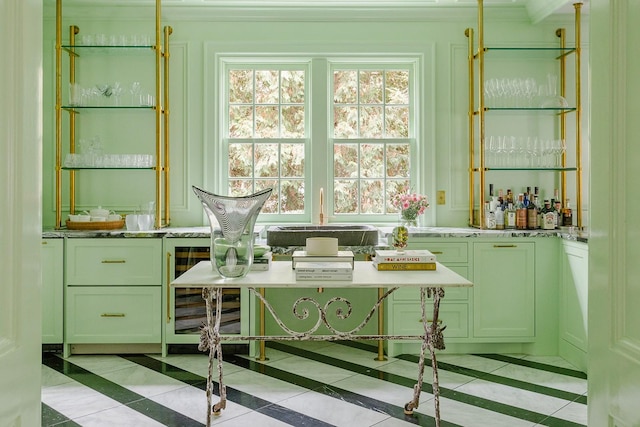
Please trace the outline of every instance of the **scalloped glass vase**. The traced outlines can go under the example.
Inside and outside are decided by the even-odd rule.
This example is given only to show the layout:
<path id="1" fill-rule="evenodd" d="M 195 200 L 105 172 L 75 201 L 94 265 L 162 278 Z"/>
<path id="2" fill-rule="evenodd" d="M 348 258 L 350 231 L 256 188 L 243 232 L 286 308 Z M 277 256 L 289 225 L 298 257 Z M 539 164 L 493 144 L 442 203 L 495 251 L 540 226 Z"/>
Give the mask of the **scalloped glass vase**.
<path id="1" fill-rule="evenodd" d="M 207 215 L 211 229 L 211 249 L 210 256 L 213 269 L 225 278 L 242 278 L 250 271 L 253 261 L 253 252 L 254 241 L 253 230 L 258 216 L 264 204 L 271 194 L 272 189 L 263 190 L 250 195 L 238 197 L 224 196 L 210 193 L 193 185 L 193 191 L 202 203 L 204 210 Z M 220 233 L 214 233 L 214 228 L 218 224 L 220 228 Z"/>

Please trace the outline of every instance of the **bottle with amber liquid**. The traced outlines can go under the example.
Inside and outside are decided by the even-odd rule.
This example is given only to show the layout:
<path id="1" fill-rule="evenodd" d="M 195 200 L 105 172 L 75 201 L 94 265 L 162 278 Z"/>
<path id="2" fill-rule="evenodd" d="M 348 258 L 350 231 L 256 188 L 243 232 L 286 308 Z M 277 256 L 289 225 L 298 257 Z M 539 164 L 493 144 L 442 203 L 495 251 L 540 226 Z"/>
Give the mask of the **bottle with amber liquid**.
<path id="1" fill-rule="evenodd" d="M 573 221 L 572 210 L 570 206 L 570 200 L 566 199 L 564 208 L 562 210 L 562 215 L 563 219 L 562 223 L 564 227 L 565 226 L 569 227 L 573 226 Z"/>
<path id="2" fill-rule="evenodd" d="M 516 229 L 523 230 L 527 229 L 527 209 L 524 203 L 524 195 L 520 192 L 515 206 L 516 212 Z"/>

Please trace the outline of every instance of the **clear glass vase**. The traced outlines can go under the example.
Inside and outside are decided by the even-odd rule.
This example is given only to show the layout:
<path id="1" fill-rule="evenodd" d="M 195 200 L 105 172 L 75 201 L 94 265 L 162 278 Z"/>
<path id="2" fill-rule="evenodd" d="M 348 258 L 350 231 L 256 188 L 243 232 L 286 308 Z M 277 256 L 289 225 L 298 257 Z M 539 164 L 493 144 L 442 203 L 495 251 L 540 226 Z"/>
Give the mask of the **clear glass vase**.
<path id="1" fill-rule="evenodd" d="M 226 278 L 242 278 L 250 271 L 253 260 L 253 250 L 254 240 L 253 231 L 255 223 L 262 207 L 271 194 L 272 189 L 263 190 L 247 196 L 236 197 L 216 195 L 194 186 L 193 190 L 201 202 L 210 224 L 211 230 L 211 252 L 210 256 L 213 269 Z M 220 228 L 220 234 L 214 233 L 214 228 L 218 224 Z"/>

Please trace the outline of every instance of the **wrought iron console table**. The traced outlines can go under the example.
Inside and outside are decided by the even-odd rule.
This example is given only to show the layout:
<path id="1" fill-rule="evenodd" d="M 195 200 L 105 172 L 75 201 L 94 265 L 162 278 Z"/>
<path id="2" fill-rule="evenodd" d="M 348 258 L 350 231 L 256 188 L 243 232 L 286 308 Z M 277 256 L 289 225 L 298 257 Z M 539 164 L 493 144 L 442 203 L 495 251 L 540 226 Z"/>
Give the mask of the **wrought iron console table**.
<path id="1" fill-rule="evenodd" d="M 199 348 L 203 351 L 209 351 L 209 360 L 207 384 L 207 426 L 211 425 L 211 414 L 219 415 L 226 405 L 226 389 L 223 382 L 222 359 L 222 340 L 254 340 L 259 341 L 290 340 L 322 340 L 326 341 L 345 340 L 421 340 L 422 344 L 418 366 L 418 377 L 412 400 L 404 406 L 405 413 L 410 415 L 418 407 L 423 379 L 425 351 L 429 350 L 433 375 L 433 389 L 436 427 L 440 425 L 439 388 L 435 349 L 444 349 L 443 329 L 438 320 L 440 299 L 444 297 L 444 289 L 450 287 L 472 287 L 472 283 L 439 263 L 435 271 L 377 271 L 369 261 L 355 262 L 352 281 L 297 281 L 290 262 L 281 261 L 273 262 L 269 271 L 255 271 L 240 279 L 224 279 L 214 272 L 209 261 L 202 261 L 171 283 L 172 287 L 183 288 L 201 287 L 206 302 L 207 324 L 203 328 Z M 338 303 L 335 315 L 343 320 L 351 314 L 352 302 L 345 298 L 333 297 L 323 305 L 312 298 L 306 297 L 297 299 L 292 308 L 294 315 L 301 319 L 310 317 L 308 309 L 301 309 L 300 304 L 309 303 L 318 310 L 318 320 L 314 328 L 303 332 L 295 331 L 283 323 L 261 290 L 270 288 L 318 288 L 371 288 L 381 290 L 377 301 L 359 325 L 352 330 L 341 331 L 329 323 L 326 315 L 332 304 Z M 222 288 L 248 288 L 266 307 L 286 335 L 221 336 L 219 331 L 221 314 L 221 304 L 213 304 L 214 300 L 222 300 Z M 361 335 L 357 334 L 370 320 L 390 295 L 398 289 L 405 287 L 419 288 L 424 331 L 423 335 Z M 220 401 L 212 405 L 213 387 L 213 366 L 216 354 Z M 331 335 L 318 335 L 313 333 L 322 325 L 326 326 Z M 432 316 L 427 316 L 428 297 L 433 299 Z"/>

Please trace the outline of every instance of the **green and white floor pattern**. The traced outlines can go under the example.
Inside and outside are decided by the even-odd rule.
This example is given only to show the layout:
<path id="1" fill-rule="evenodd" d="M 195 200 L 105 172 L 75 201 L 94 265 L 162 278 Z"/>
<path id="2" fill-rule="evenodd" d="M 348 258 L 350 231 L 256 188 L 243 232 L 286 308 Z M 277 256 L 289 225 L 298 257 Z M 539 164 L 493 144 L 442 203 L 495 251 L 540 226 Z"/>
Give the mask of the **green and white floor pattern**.
<path id="1" fill-rule="evenodd" d="M 228 399 L 227 408 L 213 420 L 214 425 L 223 427 L 322 426 L 369 427 L 434 426 L 430 368 L 425 368 L 425 382 L 419 407 L 411 417 L 403 414 L 403 405 L 411 399 L 417 373 L 417 355 L 403 355 L 384 362 L 375 361 L 375 347 L 353 343 L 301 342 L 268 344 L 268 362 L 258 362 L 244 355 L 223 354 Z M 171 354 L 164 358 L 157 355 L 74 355 L 65 360 L 59 354 L 43 353 L 42 400 L 42 426 L 203 426 L 206 421 L 205 383 L 208 358 L 202 354 Z M 536 357 L 517 355 L 459 355 L 439 354 L 438 362 L 440 378 L 442 426 L 514 427 L 525 426 L 551 426 L 560 427 L 587 426 L 587 377 L 559 357 Z"/>

